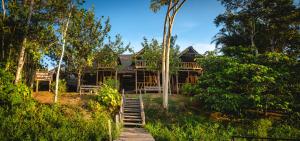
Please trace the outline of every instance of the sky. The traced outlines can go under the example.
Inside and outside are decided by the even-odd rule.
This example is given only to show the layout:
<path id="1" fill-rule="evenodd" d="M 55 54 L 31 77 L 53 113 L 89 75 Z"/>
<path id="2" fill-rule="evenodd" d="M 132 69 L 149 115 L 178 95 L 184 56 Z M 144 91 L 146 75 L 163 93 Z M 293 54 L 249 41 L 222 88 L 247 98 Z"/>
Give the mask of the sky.
<path id="1" fill-rule="evenodd" d="M 100 18 L 102 16 L 109 17 L 112 28 L 110 34 L 112 36 L 120 34 L 125 44 L 129 43 L 135 52 L 137 52 L 142 48 L 141 43 L 143 41 L 143 37 L 150 39 L 154 38 L 162 41 L 164 17 L 166 11 L 163 9 L 155 13 L 150 10 L 150 0 L 86 0 L 84 7 L 88 9 L 94 7 L 95 11 L 96 17 Z M 224 12 L 224 9 L 218 0 L 187 0 L 176 16 L 172 35 L 178 35 L 177 43 L 181 48 L 182 50 L 189 46 L 193 46 L 199 53 L 203 53 L 209 50 L 214 50 L 216 44 L 211 44 L 214 35 L 218 33 L 218 29 L 213 22 L 216 16 Z"/>

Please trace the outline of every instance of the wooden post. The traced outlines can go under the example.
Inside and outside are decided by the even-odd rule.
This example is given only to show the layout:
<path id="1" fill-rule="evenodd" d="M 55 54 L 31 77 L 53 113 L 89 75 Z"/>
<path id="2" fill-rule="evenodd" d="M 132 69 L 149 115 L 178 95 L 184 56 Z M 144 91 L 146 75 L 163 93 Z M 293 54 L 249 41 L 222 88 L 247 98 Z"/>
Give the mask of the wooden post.
<path id="1" fill-rule="evenodd" d="M 108 130 L 109 134 L 108 132 L 109 136 L 109 141 L 112 141 L 112 135 L 111 126 L 111 122 L 112 121 L 108 120 Z"/>
<path id="2" fill-rule="evenodd" d="M 135 83 L 136 95 L 137 93 L 137 70 L 135 70 Z"/>
<path id="3" fill-rule="evenodd" d="M 160 77 L 160 71 L 157 71 L 158 82 L 158 86 L 159 88 L 158 93 L 161 94 L 161 90 Z"/>
<path id="4" fill-rule="evenodd" d="M 117 77 L 117 70 L 115 71 L 115 75 L 116 85 L 115 83 L 116 87 L 115 85 L 116 89 L 118 89 L 119 91 L 117 80 L 118 80 Z"/>
<path id="5" fill-rule="evenodd" d="M 178 80 L 178 70 L 176 73 L 176 89 L 178 95 L 179 93 Z"/>
<path id="6" fill-rule="evenodd" d="M 143 84 L 144 94 L 145 92 L 145 83 L 146 85 L 145 80 L 145 70 L 143 70 L 144 79 L 143 82 L 144 80 Z"/>
<path id="7" fill-rule="evenodd" d="M 49 89 L 48 87 L 49 91 L 50 93 L 51 81 L 52 80 L 49 80 Z"/>
<path id="8" fill-rule="evenodd" d="M 96 77 L 96 85 L 98 85 L 98 70 L 97 68 Z"/>
<path id="9" fill-rule="evenodd" d="M 189 84 L 189 80 L 190 76 L 189 78 L 190 74 L 188 70 L 188 82 Z"/>
<path id="10" fill-rule="evenodd" d="M 102 71 L 102 83 L 104 83 L 104 71 Z"/>
<path id="11" fill-rule="evenodd" d="M 36 83 L 36 92 L 38 92 L 39 84 L 39 80 L 37 80 Z"/>

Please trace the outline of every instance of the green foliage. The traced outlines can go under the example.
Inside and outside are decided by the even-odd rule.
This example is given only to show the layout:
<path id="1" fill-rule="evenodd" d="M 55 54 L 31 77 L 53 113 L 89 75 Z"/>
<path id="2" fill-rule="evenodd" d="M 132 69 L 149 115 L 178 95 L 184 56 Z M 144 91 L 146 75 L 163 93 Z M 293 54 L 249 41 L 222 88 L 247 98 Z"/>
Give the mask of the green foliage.
<path id="1" fill-rule="evenodd" d="M 103 84 L 98 91 L 97 97 L 97 101 L 101 103 L 100 104 L 104 105 L 105 107 L 109 109 L 109 111 L 114 112 L 120 107 L 121 101 L 121 96 L 118 91 L 118 90 L 105 84 Z"/>
<path id="2" fill-rule="evenodd" d="M 104 84 L 111 88 L 118 89 L 119 87 L 119 81 L 115 79 L 107 78 L 109 79 L 104 80 Z"/>
<path id="3" fill-rule="evenodd" d="M 181 89 L 182 90 L 182 94 L 192 96 L 196 94 L 197 94 L 201 93 L 198 91 L 200 90 L 196 88 L 196 86 L 189 83 L 187 83 L 183 85 Z"/>
<path id="4" fill-rule="evenodd" d="M 271 53 L 261 54 L 257 56 L 243 54 L 239 54 L 236 56 L 218 56 L 212 52 L 208 52 L 198 58 L 198 62 L 206 72 L 200 77 L 197 88 L 202 92 L 197 96 L 203 104 L 205 108 L 215 111 L 239 113 L 240 110 L 255 109 L 262 111 L 275 110 L 290 112 L 293 104 L 297 98 L 297 91 L 299 82 L 296 80 L 299 78 L 295 73 L 297 69 L 297 63 L 293 57 L 290 57 L 284 54 L 276 53 Z"/>
<path id="5" fill-rule="evenodd" d="M 270 120 L 266 119 L 262 119 L 255 121 L 252 123 L 253 127 L 254 130 L 250 131 L 252 130 L 248 131 L 250 135 L 251 134 L 256 135 L 256 136 L 261 137 L 268 137 L 268 132 L 272 126 L 272 122 Z"/>
<path id="6" fill-rule="evenodd" d="M 152 71 L 156 71 L 161 69 L 161 60 L 163 51 L 162 48 L 161 44 L 155 39 L 152 39 L 150 43 L 147 38 L 144 37 L 144 42 L 142 42 L 143 50 L 144 48 L 142 55 L 137 57 L 141 57 L 142 60 L 145 60 L 147 65 L 146 67 L 148 68 L 145 68 Z M 180 48 L 179 45 L 176 44 L 177 36 L 173 36 L 171 37 L 170 52 L 170 72 L 171 74 L 175 74 L 178 71 L 179 67 L 178 68 L 180 61 L 181 61 L 179 57 L 178 57 L 180 53 L 179 48 Z M 139 59 L 141 59 L 140 58 L 136 58 Z"/>
<path id="7" fill-rule="evenodd" d="M 162 141 L 170 141 L 177 140 L 181 141 L 190 140 L 194 141 L 203 140 L 210 140 L 214 141 L 225 140 L 230 140 L 233 135 L 251 136 L 258 137 L 268 137 L 285 138 L 298 139 L 300 136 L 300 130 L 293 125 L 272 121 L 269 119 L 253 119 L 250 121 L 247 119 L 241 119 L 237 122 L 233 120 L 228 121 L 224 122 L 220 121 L 215 121 L 208 118 L 203 115 L 197 113 L 190 109 L 189 110 L 177 109 L 178 110 L 171 109 L 167 112 L 162 111 L 159 107 L 152 106 L 146 109 L 147 123 L 145 127 L 150 133 L 154 136 L 155 140 Z"/>
<path id="8" fill-rule="evenodd" d="M 64 80 L 59 80 L 58 87 L 58 94 L 62 94 L 66 92 L 67 90 L 67 82 L 63 79 Z M 55 82 L 51 83 L 51 84 L 50 88 L 52 92 L 55 92 L 55 88 L 56 82 Z"/>
<path id="9" fill-rule="evenodd" d="M 111 120 L 109 113 L 100 109 L 95 109 L 90 118 L 86 118 L 81 108 L 73 108 L 65 106 L 55 105 L 44 105 L 38 103 L 31 98 L 29 88 L 22 84 L 14 85 L 13 82 L 12 75 L 0 69 L 0 118 L 0 136 L 1 140 L 108 140 L 109 135 L 108 134 L 108 120 Z M 112 124 L 113 137 L 116 138 L 119 129 L 114 128 L 116 127 Z"/>
<path id="10" fill-rule="evenodd" d="M 232 47 L 243 50 L 250 48 L 256 51 L 252 51 L 251 50 L 252 54 L 271 52 L 285 52 L 291 55 L 297 55 L 299 52 L 299 24 L 297 19 L 300 13 L 299 8 L 292 0 L 275 0 L 271 1 L 267 0 L 241 0 L 220 0 L 221 4 L 226 8 L 226 11 L 215 18 L 215 22 L 216 26 L 221 27 L 219 33 L 215 37 L 215 41 L 220 47 L 224 54 L 229 56 L 235 53 L 230 51 Z"/>

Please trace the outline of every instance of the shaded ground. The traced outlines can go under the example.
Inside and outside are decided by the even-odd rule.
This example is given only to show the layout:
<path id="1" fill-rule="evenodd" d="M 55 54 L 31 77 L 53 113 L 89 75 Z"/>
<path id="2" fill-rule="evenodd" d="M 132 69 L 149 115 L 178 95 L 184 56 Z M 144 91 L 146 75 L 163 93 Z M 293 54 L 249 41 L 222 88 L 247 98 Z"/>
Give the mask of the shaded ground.
<path id="1" fill-rule="evenodd" d="M 58 101 L 60 104 L 65 105 L 81 106 L 86 104 L 87 103 L 90 98 L 91 100 L 92 95 L 80 95 L 77 93 L 67 93 L 59 96 Z M 45 104 L 49 104 L 53 103 L 54 95 L 52 92 L 45 91 L 41 91 L 43 92 L 33 93 L 33 98 L 37 100 L 39 102 Z"/>

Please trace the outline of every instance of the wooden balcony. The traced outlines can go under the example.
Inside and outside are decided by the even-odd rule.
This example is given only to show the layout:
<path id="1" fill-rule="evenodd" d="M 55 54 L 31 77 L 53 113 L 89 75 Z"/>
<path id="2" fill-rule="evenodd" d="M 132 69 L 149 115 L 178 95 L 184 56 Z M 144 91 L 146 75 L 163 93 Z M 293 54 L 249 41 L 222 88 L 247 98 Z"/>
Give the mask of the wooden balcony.
<path id="1" fill-rule="evenodd" d="M 136 60 L 135 63 L 135 68 L 146 68 L 147 64 L 146 66 L 146 61 L 142 60 Z"/>
<path id="2" fill-rule="evenodd" d="M 203 69 L 198 64 L 197 62 L 182 62 L 179 64 L 179 68 L 183 70 L 199 70 Z M 135 67 L 138 68 L 146 68 L 147 66 L 147 65 L 146 61 L 142 60 L 136 60 L 135 63 Z"/>
<path id="3" fill-rule="evenodd" d="M 98 65 L 98 69 L 115 69 L 117 67 L 117 63 L 116 62 L 112 62 L 114 63 L 104 64 L 99 63 Z"/>
<path id="4" fill-rule="evenodd" d="M 179 68 L 182 69 L 186 69 L 186 70 L 190 69 L 195 70 L 199 70 L 203 68 L 199 67 L 201 66 L 196 63 L 198 62 L 182 62 L 179 64 Z"/>

